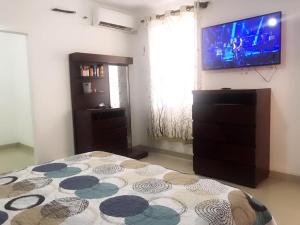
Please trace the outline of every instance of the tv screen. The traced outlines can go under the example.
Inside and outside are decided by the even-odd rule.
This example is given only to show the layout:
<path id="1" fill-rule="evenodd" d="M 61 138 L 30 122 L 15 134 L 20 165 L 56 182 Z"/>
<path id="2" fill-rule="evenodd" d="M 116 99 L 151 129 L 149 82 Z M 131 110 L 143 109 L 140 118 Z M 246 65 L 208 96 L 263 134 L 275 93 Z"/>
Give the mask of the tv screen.
<path id="1" fill-rule="evenodd" d="M 208 70 L 257 66 L 280 64 L 281 60 L 281 12 L 277 12 L 268 14 L 232 22 L 208 27 L 202 29 L 202 67 L 204 70 Z"/>

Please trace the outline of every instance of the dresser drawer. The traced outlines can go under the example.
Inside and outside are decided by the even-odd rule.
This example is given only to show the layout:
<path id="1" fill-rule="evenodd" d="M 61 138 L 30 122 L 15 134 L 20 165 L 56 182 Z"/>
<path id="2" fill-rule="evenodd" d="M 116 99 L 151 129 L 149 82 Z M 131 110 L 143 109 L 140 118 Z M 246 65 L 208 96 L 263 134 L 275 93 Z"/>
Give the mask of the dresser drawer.
<path id="1" fill-rule="evenodd" d="M 219 142 L 204 141 L 198 140 L 194 140 L 193 147 L 194 151 L 194 155 L 198 157 L 203 158 L 215 160 L 221 160 L 233 162 L 253 166 L 255 165 L 255 148 L 250 146 L 240 145 L 228 144 Z"/>
<path id="2" fill-rule="evenodd" d="M 236 104 L 251 105 L 255 105 L 256 103 L 256 93 L 250 90 L 248 91 L 240 92 L 237 90 L 225 91 L 227 90 L 219 90 L 217 91 L 204 91 L 196 92 L 195 91 L 193 100 L 194 104 L 200 104 L 198 105 L 207 104 Z"/>
<path id="3" fill-rule="evenodd" d="M 193 105 L 193 120 L 202 123 L 216 123 L 244 125 L 250 125 L 254 126 L 256 121 L 255 120 L 255 106 L 251 105 L 229 104 L 213 104 L 211 105 Z"/>
<path id="4" fill-rule="evenodd" d="M 194 172 L 197 174 L 209 177 L 220 179 L 239 184 L 255 187 L 255 169 L 253 166 L 249 166 L 235 163 L 230 163 L 230 162 L 205 159 L 198 158 L 197 156 L 194 156 L 193 162 Z"/>
<path id="5" fill-rule="evenodd" d="M 205 140 L 233 144 L 237 144 L 255 146 L 255 128 L 246 126 L 232 126 L 220 124 L 209 124 L 201 123 L 201 124 L 194 121 L 193 126 L 193 134 L 194 140 Z"/>
<path id="6" fill-rule="evenodd" d="M 101 131 L 114 128 L 126 127 L 126 118 L 124 117 L 117 117 L 115 118 L 111 118 L 98 120 L 94 120 L 93 123 L 93 128 L 98 131 Z"/>

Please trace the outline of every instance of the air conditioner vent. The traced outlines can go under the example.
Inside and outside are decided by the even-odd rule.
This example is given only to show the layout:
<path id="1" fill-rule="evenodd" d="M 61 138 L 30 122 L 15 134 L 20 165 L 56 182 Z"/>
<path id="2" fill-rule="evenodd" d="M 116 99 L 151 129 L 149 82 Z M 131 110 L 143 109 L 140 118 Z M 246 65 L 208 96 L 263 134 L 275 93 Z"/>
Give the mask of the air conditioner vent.
<path id="1" fill-rule="evenodd" d="M 111 28 L 120 30 L 128 32 L 134 32 L 136 29 L 136 21 L 134 17 L 130 15 L 120 12 L 109 9 L 103 8 L 98 8 L 94 10 L 93 19 L 93 25 L 95 26 L 99 26 Z"/>
<path id="2" fill-rule="evenodd" d="M 121 25 L 118 25 L 110 23 L 104 22 L 100 22 L 99 25 L 102 26 L 106 27 L 113 28 L 126 31 L 131 32 L 133 31 L 133 28 L 126 27 Z"/>

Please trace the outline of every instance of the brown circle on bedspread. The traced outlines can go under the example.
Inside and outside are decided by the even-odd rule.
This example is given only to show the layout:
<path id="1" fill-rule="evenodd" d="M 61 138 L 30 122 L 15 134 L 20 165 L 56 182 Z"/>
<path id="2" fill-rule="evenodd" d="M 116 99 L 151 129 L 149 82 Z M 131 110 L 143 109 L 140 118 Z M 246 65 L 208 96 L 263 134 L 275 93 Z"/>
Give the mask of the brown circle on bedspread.
<path id="1" fill-rule="evenodd" d="M 100 151 L 97 151 L 93 152 L 89 155 L 92 157 L 100 157 L 98 158 L 107 157 L 113 155 L 112 153 Z"/>
<path id="2" fill-rule="evenodd" d="M 120 165 L 121 166 L 128 169 L 137 169 L 142 168 L 148 165 L 147 163 L 142 162 L 135 160 L 127 160 L 123 161 Z"/>
<path id="3" fill-rule="evenodd" d="M 255 212 L 250 205 L 244 193 L 238 190 L 236 190 L 229 193 L 228 197 L 231 207 L 232 214 L 236 225 L 252 225 L 255 223 L 256 219 L 256 214 Z"/>
<path id="4" fill-rule="evenodd" d="M 191 175 L 179 173 L 177 172 L 170 172 L 165 175 L 164 175 L 163 179 L 168 182 L 174 185 L 190 185 L 195 183 L 198 182 L 199 178 L 198 176 Z"/>
<path id="5" fill-rule="evenodd" d="M 41 212 L 42 206 L 39 206 L 34 208 L 26 210 L 25 210 L 18 214 L 12 219 L 11 224 L 12 225 L 58 225 L 62 223 L 65 219 L 66 218 L 58 218 L 46 217 L 42 216 Z"/>
<path id="6" fill-rule="evenodd" d="M 12 184 L 4 186 L 2 186 L 0 188 L 0 199 L 16 197 L 19 196 L 28 192 L 28 189 L 26 190 L 16 190 L 14 189 Z M 29 191 L 30 191 L 34 189 L 34 188 L 30 190 Z"/>

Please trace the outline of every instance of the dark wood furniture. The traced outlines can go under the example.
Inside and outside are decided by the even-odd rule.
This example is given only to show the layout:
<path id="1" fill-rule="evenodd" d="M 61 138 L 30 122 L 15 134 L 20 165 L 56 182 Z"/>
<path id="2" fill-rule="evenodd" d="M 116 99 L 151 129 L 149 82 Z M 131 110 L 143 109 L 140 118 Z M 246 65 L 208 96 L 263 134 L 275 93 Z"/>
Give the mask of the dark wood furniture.
<path id="1" fill-rule="evenodd" d="M 125 156 L 129 156 L 129 151 L 127 143 L 127 126 L 126 122 L 125 109 L 119 108 L 118 109 L 80 110 L 75 112 L 75 121 L 76 125 L 75 130 L 76 144 L 77 148 L 76 149 L 78 154 L 90 151 L 101 150 L 107 151 L 116 154 Z"/>
<path id="2" fill-rule="evenodd" d="M 271 93 L 271 89 L 259 89 L 255 90 L 198 90 L 193 92 L 193 154 L 193 167 L 196 174 L 212 177 L 252 187 L 256 187 L 259 182 L 268 177 L 269 173 L 270 141 L 270 115 Z"/>
<path id="3" fill-rule="evenodd" d="M 111 109 L 110 106 L 109 73 L 108 66 L 111 65 L 127 66 L 133 63 L 133 59 L 128 57 L 122 57 L 82 53 L 73 53 L 69 55 L 71 93 L 72 105 L 75 153 L 79 154 L 91 151 L 99 150 L 108 151 L 117 154 L 130 157 L 141 158 L 146 155 L 145 152 L 132 151 L 132 148 L 128 144 L 128 138 L 127 131 L 131 124 L 127 124 L 126 109 L 122 108 L 117 108 Z M 90 76 L 83 76 L 82 71 L 82 67 L 95 68 L 101 68 L 103 73 L 101 76 L 96 76 L 96 69 L 89 74 L 95 74 Z M 93 89 L 91 93 L 84 93 L 83 88 L 83 83 L 90 82 Z M 100 109 L 98 105 L 103 102 L 108 107 Z"/>

